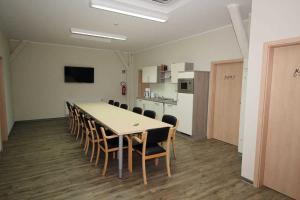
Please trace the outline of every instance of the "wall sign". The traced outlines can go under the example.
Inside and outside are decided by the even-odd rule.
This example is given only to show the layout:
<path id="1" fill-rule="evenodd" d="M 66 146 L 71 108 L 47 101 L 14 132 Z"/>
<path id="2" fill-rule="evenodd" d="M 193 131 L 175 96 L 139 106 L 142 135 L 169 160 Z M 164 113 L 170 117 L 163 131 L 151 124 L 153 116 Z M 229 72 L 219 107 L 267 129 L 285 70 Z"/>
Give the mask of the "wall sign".
<path id="1" fill-rule="evenodd" d="M 300 67 L 299 67 L 295 69 L 293 76 L 296 78 L 296 77 L 300 77 Z"/>
<path id="2" fill-rule="evenodd" d="M 226 73 L 224 79 L 227 80 L 233 80 L 237 77 L 234 75 L 226 75 Z"/>

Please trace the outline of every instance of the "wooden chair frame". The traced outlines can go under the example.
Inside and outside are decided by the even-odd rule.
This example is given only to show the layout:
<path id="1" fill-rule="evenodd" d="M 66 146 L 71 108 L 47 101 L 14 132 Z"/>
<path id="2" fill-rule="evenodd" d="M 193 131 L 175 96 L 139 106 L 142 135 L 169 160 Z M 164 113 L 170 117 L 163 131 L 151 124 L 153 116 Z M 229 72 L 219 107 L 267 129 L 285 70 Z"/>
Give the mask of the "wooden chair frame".
<path id="1" fill-rule="evenodd" d="M 173 127 L 169 129 L 167 141 L 166 146 L 166 152 L 161 153 L 152 155 L 146 155 L 147 141 L 148 132 L 146 131 L 143 132 L 141 138 L 141 139 L 136 136 L 132 136 L 132 140 L 134 140 L 141 144 L 143 144 L 142 152 L 141 152 L 138 150 L 135 151 L 142 156 L 142 161 L 143 177 L 143 181 L 146 186 L 147 184 L 146 165 L 146 160 L 155 159 L 155 165 L 159 164 L 158 163 L 158 158 L 165 157 L 166 157 L 166 165 L 168 177 L 171 177 L 170 164 L 170 148 L 171 138 L 174 137 L 174 136 L 176 129 L 177 128 Z M 132 141 L 129 147 L 129 152 L 132 152 Z M 128 165 L 132 167 L 132 164 Z"/>
<path id="2" fill-rule="evenodd" d="M 117 138 L 120 136 L 116 135 L 107 136 L 104 128 L 102 127 L 101 126 L 100 130 L 102 134 L 103 142 L 104 146 L 101 145 L 101 143 L 99 143 L 97 153 L 97 157 L 96 164 L 97 166 L 100 158 L 101 149 L 105 154 L 105 156 L 104 167 L 102 172 L 102 176 L 105 176 L 106 174 L 108 162 L 108 157 L 111 152 L 113 153 L 118 152 L 119 148 L 119 147 L 112 148 L 108 148 L 108 140 Z M 130 143 L 130 140 L 127 136 L 128 143 Z M 123 147 L 123 149 L 129 148 L 127 147 Z"/>
<path id="3" fill-rule="evenodd" d="M 82 145 L 84 142 L 85 137 L 84 137 L 86 133 L 86 128 L 84 123 L 85 122 L 81 120 L 80 115 L 80 111 L 77 109 L 75 110 L 76 114 L 76 125 L 77 125 L 76 127 L 77 133 L 75 133 L 76 135 L 76 139 L 77 141 L 80 135 L 81 137 L 80 144 Z M 84 148 L 85 146 L 84 151 L 86 147 L 86 146 L 85 144 Z"/>
<path id="4" fill-rule="evenodd" d="M 176 138 L 176 133 L 179 123 L 178 118 L 175 126 L 175 128 L 174 126 L 175 130 L 174 133 L 171 138 L 172 147 L 174 159 L 176 160 L 176 154 L 175 147 L 174 143 Z"/>

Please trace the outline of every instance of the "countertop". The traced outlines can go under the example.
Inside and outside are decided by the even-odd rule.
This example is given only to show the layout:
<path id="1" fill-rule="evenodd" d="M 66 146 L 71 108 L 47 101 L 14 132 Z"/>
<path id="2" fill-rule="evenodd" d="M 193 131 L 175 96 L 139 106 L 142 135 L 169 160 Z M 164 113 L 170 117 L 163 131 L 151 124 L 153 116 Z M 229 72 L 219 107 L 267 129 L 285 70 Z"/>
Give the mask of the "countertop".
<path id="1" fill-rule="evenodd" d="M 156 98 L 149 98 L 141 97 L 137 97 L 137 99 L 145 100 L 150 101 L 162 103 L 167 104 L 177 105 L 177 101 L 170 99 Z"/>

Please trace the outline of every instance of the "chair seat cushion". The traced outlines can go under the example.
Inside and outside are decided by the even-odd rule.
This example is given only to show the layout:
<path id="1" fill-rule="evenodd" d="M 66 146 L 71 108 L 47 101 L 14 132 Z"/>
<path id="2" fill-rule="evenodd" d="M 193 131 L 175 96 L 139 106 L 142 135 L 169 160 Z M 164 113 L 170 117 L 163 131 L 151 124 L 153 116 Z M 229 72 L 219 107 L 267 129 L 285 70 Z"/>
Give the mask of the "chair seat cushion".
<path id="1" fill-rule="evenodd" d="M 108 149 L 115 148 L 119 147 L 119 140 L 118 138 L 114 138 L 112 139 L 108 139 L 107 142 Z M 127 140 L 123 140 L 123 147 L 127 147 L 128 145 L 128 144 Z M 106 147 L 104 145 L 104 141 L 101 141 L 100 144 L 102 147 Z"/>
<path id="2" fill-rule="evenodd" d="M 146 147 L 146 153 L 145 151 L 146 156 L 162 153 L 166 152 L 166 150 L 164 148 L 157 144 L 147 144 Z M 139 151 L 142 152 L 143 146 L 143 144 L 137 144 L 139 145 L 134 145 L 133 147 L 134 149 Z"/>

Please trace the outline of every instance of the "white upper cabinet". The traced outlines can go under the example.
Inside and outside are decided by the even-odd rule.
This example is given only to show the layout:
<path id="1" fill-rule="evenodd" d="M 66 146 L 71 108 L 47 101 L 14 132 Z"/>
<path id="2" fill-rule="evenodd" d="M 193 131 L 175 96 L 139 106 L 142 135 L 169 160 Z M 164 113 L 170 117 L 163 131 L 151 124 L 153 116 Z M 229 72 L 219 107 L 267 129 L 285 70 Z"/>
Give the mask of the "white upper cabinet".
<path id="1" fill-rule="evenodd" d="M 145 83 L 157 83 L 158 81 L 158 67 L 156 66 L 151 66 L 149 67 L 144 67 L 142 70 L 142 82 Z"/>
<path id="2" fill-rule="evenodd" d="M 171 64 L 171 83 L 178 83 L 178 73 L 186 71 L 193 71 L 193 63 L 178 63 L 174 64 Z"/>

